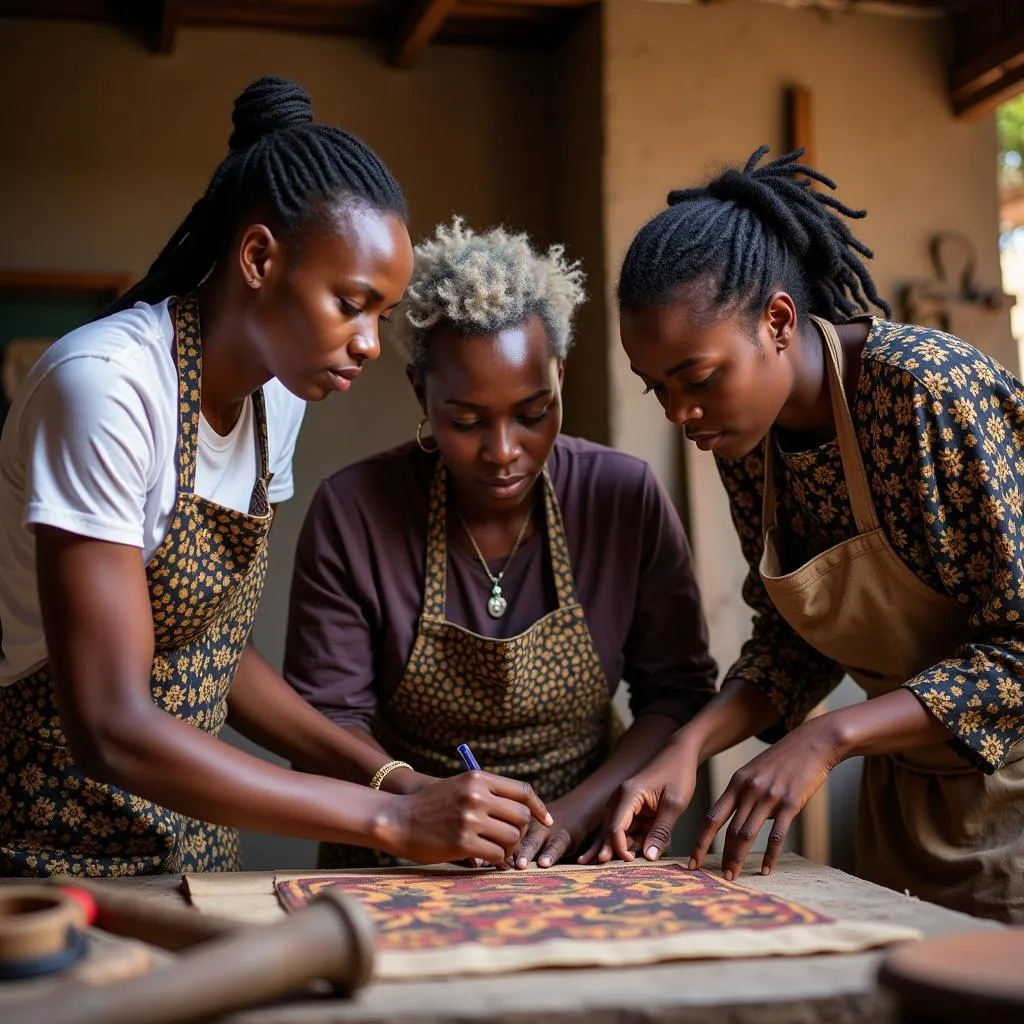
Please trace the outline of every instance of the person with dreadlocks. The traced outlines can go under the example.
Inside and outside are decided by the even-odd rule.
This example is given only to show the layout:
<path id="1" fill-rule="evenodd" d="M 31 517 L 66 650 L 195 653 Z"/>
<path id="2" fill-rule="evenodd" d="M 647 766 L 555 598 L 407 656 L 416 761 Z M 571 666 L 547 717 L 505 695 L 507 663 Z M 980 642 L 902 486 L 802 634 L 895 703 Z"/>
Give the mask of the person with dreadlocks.
<path id="1" fill-rule="evenodd" d="M 378 324 L 401 299 L 412 269 L 403 193 L 378 156 L 363 142 L 339 129 L 314 123 L 309 96 L 292 81 L 267 77 L 254 82 L 236 100 L 228 152 L 204 193 L 146 274 L 105 316 L 57 341 L 33 368 L 13 404 L 0 441 L 0 528 L 4 570 L 0 580 L 0 873 L 7 875 L 120 875 L 239 868 L 237 827 L 380 847 L 421 862 L 468 856 L 499 864 L 517 846 L 531 816 L 551 820 L 528 785 L 475 772 L 408 795 L 392 793 L 385 771 L 368 780 L 349 756 L 348 735 L 302 702 L 248 641 L 264 579 L 273 503 L 292 495 L 291 458 L 305 403 L 347 390 L 379 350 Z M 309 768 L 297 773 L 244 754 L 215 737 L 226 720 L 253 740 Z"/>
<path id="2" fill-rule="evenodd" d="M 708 647 L 690 550 L 678 515 L 646 462 L 561 433 L 561 390 L 575 310 L 583 300 L 583 271 L 557 246 L 538 252 L 527 235 L 498 228 L 476 232 L 457 218 L 417 246 L 409 292 L 392 321 L 422 415 L 413 440 L 337 471 L 316 492 L 298 542 L 283 674 L 301 695 L 350 734 L 367 773 L 398 760 L 394 785 L 412 793 L 462 769 L 456 748 L 467 742 L 480 765 L 496 773 L 530 782 L 555 819 L 550 828 L 534 820 L 512 860 L 515 867 L 550 866 L 581 846 L 602 823 L 605 805 L 620 783 L 643 766 L 668 737 L 712 697 L 717 670 Z M 365 849 L 322 843 L 320 867 L 364 867 L 392 861 Z M 628 688 L 634 722 L 624 736 L 611 704 L 621 680 Z"/>
<path id="3" fill-rule="evenodd" d="M 858 873 L 887 887 L 978 916 L 1024 921 L 1024 387 L 1012 374 L 968 343 L 932 328 L 894 323 L 863 262 L 872 255 L 840 218 L 863 218 L 830 194 L 835 182 L 799 162 L 800 151 L 761 165 L 764 147 L 741 170 L 729 169 L 704 186 L 671 193 L 668 207 L 640 230 L 625 256 L 618 287 L 622 343 L 633 370 L 697 447 L 714 453 L 749 570 L 743 595 L 754 610 L 753 632 L 712 703 L 676 733 L 662 754 L 626 784 L 611 806 L 606 836 L 587 855 L 657 858 L 666 848 L 674 822 L 692 797 L 698 764 L 758 733 L 775 743 L 737 772 L 702 824 L 691 863 L 700 865 L 714 836 L 726 825 L 722 870 L 734 879 L 763 824 L 774 820 L 760 870 L 770 872 L 796 815 L 838 762 L 865 754 L 856 836 Z M 870 699 L 808 720 L 807 713 L 837 685 L 848 672 Z"/>

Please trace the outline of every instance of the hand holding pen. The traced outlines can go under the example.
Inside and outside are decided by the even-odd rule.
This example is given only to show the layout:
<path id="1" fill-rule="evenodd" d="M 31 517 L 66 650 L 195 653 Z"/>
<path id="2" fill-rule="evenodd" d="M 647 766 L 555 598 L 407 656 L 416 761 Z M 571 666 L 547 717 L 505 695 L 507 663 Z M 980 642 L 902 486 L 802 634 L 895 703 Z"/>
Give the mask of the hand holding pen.
<path id="1" fill-rule="evenodd" d="M 450 862 L 471 859 L 505 869 L 533 818 L 549 826 L 553 821 L 543 803 L 528 784 L 483 771 L 467 746 L 463 745 L 458 754 L 468 771 L 437 782 L 409 795 L 395 797 L 394 816 L 382 825 L 379 849 L 423 863 Z"/>

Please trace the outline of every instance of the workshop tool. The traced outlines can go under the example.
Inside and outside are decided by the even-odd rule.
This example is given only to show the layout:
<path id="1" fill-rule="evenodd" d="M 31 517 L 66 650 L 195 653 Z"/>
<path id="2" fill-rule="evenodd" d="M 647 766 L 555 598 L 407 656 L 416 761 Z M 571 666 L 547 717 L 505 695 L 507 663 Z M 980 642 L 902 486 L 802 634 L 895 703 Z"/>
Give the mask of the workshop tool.
<path id="1" fill-rule="evenodd" d="M 44 975 L 66 969 L 82 957 L 87 947 L 86 930 L 95 914 L 89 895 L 58 891 L 44 885 L 27 885 L 0 892 L 0 980 L 17 979 Z"/>
<path id="2" fill-rule="evenodd" d="M 214 915 L 200 913 L 193 909 L 118 890 L 115 884 L 84 880 L 64 876 L 51 879 L 51 884 L 73 892 L 84 892 L 94 905 L 95 926 L 109 933 L 139 940 L 162 949 L 178 952 L 207 941 L 222 937 L 243 927 L 239 922 Z"/>
<path id="3" fill-rule="evenodd" d="M 320 978 L 330 981 L 337 992 L 350 995 L 369 982 L 374 964 L 374 927 L 359 904 L 332 888 L 304 909 L 274 924 L 238 927 L 221 936 L 208 939 L 141 976 L 113 985 L 92 985 L 73 978 L 39 998 L 13 1005 L 4 1017 L 7 1024 L 178 1024 L 268 1001 Z"/>

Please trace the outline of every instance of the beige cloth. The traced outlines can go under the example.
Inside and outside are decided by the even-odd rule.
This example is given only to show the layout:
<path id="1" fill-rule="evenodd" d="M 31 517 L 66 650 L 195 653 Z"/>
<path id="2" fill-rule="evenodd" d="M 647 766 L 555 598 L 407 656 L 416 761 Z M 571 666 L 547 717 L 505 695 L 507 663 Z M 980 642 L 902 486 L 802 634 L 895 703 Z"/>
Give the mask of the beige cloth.
<path id="1" fill-rule="evenodd" d="M 842 463 L 858 534 L 787 573 L 783 564 L 784 538 L 776 517 L 773 437 L 766 442 L 763 509 L 764 549 L 759 572 L 769 597 L 787 623 L 809 644 L 844 667 L 870 698 L 896 690 L 920 671 L 953 654 L 968 634 L 968 611 L 920 580 L 892 549 L 877 517 L 844 388 L 845 355 L 833 325 L 812 316 L 824 339 L 829 386 Z M 875 882 L 963 912 L 1004 920 L 1024 919 L 1024 743 L 1013 750 L 1005 767 L 989 777 L 961 758 L 944 743 L 892 755 L 866 757 L 862 779 L 856 838 L 858 875 Z"/>
<path id="2" fill-rule="evenodd" d="M 916 930 L 893 924 L 829 919 L 819 923 L 802 923 L 769 928 L 692 929 L 655 938 L 602 940 L 562 939 L 504 946 L 462 943 L 412 951 L 378 949 L 375 974 L 379 980 L 502 972 L 550 967 L 631 965 L 672 960 L 847 953 L 920 937 Z M 196 875 L 183 875 L 191 903 L 200 910 L 252 923 L 270 923 L 285 914 L 277 895 L 278 882 L 301 878 L 363 879 L 368 875 L 400 875 L 409 880 L 423 879 L 435 874 L 451 875 L 452 867 L 385 869 L 375 872 L 328 872 L 306 871 Z M 603 870 L 604 866 L 564 866 L 536 871 L 546 880 L 557 874 Z M 722 886 L 756 892 L 756 876 L 749 887 L 722 882 Z M 798 907 L 808 919 L 818 916 L 814 910 Z M 681 879 L 680 898 L 686 898 L 685 877 Z M 646 870 L 644 861 L 629 868 L 638 872 Z M 667 858 L 656 866 L 681 863 Z M 664 898 L 664 893 L 651 893 L 652 901 Z M 374 905 L 364 903 L 372 916 Z"/>

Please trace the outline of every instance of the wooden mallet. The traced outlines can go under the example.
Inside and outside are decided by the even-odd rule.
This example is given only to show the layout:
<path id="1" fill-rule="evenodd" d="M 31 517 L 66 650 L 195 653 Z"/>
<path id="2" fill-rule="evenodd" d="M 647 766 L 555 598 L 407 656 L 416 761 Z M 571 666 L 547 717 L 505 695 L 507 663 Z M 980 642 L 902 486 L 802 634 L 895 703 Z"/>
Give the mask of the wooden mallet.
<path id="1" fill-rule="evenodd" d="M 306 907 L 271 925 L 235 926 L 217 936 L 207 936 L 184 953 L 138 977 L 114 985 L 95 985 L 79 979 L 68 980 L 52 989 L 42 998 L 11 1006 L 4 1024 L 138 1024 L 174 1024 L 227 1012 L 272 999 L 314 980 L 327 979 L 339 993 L 351 994 L 367 984 L 372 974 L 374 955 L 374 926 L 359 904 L 335 889 L 327 889 Z M 171 942 L 183 943 L 187 927 L 207 928 L 201 916 L 181 908 L 165 907 L 119 893 L 115 898 L 123 927 L 126 916 L 136 912 L 149 930 L 160 918 L 178 930 Z"/>

